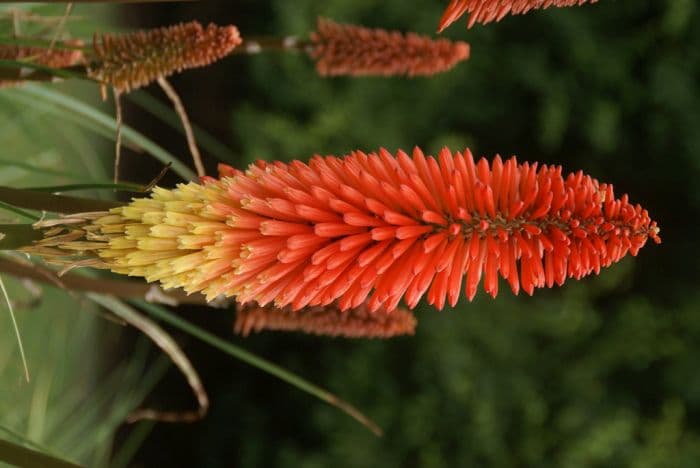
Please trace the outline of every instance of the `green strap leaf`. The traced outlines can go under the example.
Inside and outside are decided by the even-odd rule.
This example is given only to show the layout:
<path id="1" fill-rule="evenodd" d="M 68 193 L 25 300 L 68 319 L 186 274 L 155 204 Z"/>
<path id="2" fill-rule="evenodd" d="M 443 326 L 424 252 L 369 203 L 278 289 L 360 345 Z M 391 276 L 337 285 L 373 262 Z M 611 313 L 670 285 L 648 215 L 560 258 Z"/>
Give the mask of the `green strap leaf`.
<path id="1" fill-rule="evenodd" d="M 124 204 L 120 202 L 104 200 L 98 200 L 61 195 L 37 191 L 0 186 L 0 201 L 21 208 L 59 213 L 76 213 L 98 211 L 106 211 Z"/>
<path id="2" fill-rule="evenodd" d="M 378 436 L 383 434 L 382 429 L 374 422 L 352 405 L 326 390 L 311 383 L 299 376 L 282 368 L 271 362 L 255 355 L 200 328 L 173 314 L 163 307 L 143 301 L 134 301 L 132 302 L 153 316 L 191 335 L 231 356 L 266 372 L 329 404 L 338 408 L 356 420 Z"/>
<path id="3" fill-rule="evenodd" d="M 20 88 L 12 90 L 14 93 L 7 93 L 6 97 L 11 99 L 14 94 L 34 97 L 26 102 L 30 105 L 37 102 L 42 103 L 50 103 L 54 106 L 44 106 L 41 110 L 46 110 L 56 115 L 63 115 L 65 110 L 69 110 L 101 128 L 116 132 L 116 120 L 112 117 L 79 100 L 46 87 L 30 83 Z M 197 180 L 196 174 L 172 154 L 139 132 L 128 126 L 122 125 L 122 133 L 125 141 L 134 144 L 164 164 L 170 163 L 173 171 L 180 175 L 185 180 Z M 113 132 L 112 139 L 117 135 Z"/>
<path id="4" fill-rule="evenodd" d="M 81 466 L 73 462 L 45 453 L 2 439 L 0 439 L 0 461 L 21 467 L 32 468 L 81 468 Z"/>
<path id="5" fill-rule="evenodd" d="M 53 193 L 62 192 L 100 189 L 107 189 L 116 191 L 135 192 L 143 193 L 147 191 L 146 187 L 142 185 L 133 183 L 85 183 L 81 184 L 73 184 L 49 186 L 37 187 L 27 187 L 22 190 L 28 190 L 42 192 L 49 192 Z"/>

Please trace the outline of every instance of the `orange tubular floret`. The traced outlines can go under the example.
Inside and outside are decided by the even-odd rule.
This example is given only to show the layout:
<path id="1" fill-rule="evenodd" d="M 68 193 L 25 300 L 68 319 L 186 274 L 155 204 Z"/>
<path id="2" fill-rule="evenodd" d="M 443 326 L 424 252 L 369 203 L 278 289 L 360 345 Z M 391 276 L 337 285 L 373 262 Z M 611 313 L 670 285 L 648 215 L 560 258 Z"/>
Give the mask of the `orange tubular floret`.
<path id="1" fill-rule="evenodd" d="M 599 0 L 451 0 L 450 4 L 447 6 L 439 23 L 438 32 L 441 32 L 466 13 L 469 14 L 468 27 L 472 27 L 476 23 L 486 24 L 492 22 L 499 21 L 508 14 L 518 15 L 527 13 L 531 10 L 547 8 L 551 6 L 558 7 L 562 7 L 579 6 L 588 3 L 595 3 Z"/>
<path id="2" fill-rule="evenodd" d="M 122 92 L 129 92 L 186 69 L 206 66 L 226 56 L 238 45 L 242 42 L 238 29 L 234 25 L 220 26 L 211 23 L 205 27 L 195 20 L 170 26 L 118 35 L 111 34 L 95 35 L 93 42 L 93 62 L 88 71 L 89 76 Z"/>
<path id="3" fill-rule="evenodd" d="M 438 310 L 446 304 L 455 305 L 462 293 L 472 301 L 483 278 L 483 289 L 494 298 L 499 293 L 499 277 L 504 279 L 516 295 L 521 289 L 531 295 L 535 288 L 559 286 L 568 278 L 580 278 L 613 264 L 629 253 L 635 255 L 649 238 L 660 243 L 658 226 L 640 206 L 630 204 L 627 195 L 615 200 L 612 187 L 580 172 L 563 177 L 560 167 L 524 163 L 519 165 L 515 158 L 474 161 L 470 151 L 453 153 L 444 148 L 436 159 L 416 149 L 410 157 L 401 151 L 394 157 L 383 149 L 377 154 L 352 153 L 342 158 L 315 156 L 310 163 L 257 163 L 244 172 L 221 167 L 223 178 L 182 185 L 173 190 L 156 189 L 150 198 L 137 200 L 92 223 L 99 237 L 110 241 L 94 249 L 109 269 L 161 281 L 168 287 L 183 287 L 189 292 L 202 291 L 210 300 L 218 295 L 237 296 L 239 301 L 297 309 L 336 303 L 342 311 L 366 303 L 371 310 L 393 310 L 402 299 L 413 308 L 424 295 Z M 174 238 L 164 243 L 163 236 Z"/>
<path id="4" fill-rule="evenodd" d="M 348 338 L 374 338 L 385 339 L 403 335 L 413 335 L 417 322 L 412 313 L 402 308 L 388 312 L 384 310 L 371 312 L 365 303 L 344 312 L 335 304 L 324 306 L 306 307 L 296 311 L 288 307 L 280 309 L 270 305 L 261 307 L 256 302 L 238 306 L 234 328 L 236 333 L 246 336 L 252 332 L 269 331 L 295 331 L 309 334 Z"/>
<path id="5" fill-rule="evenodd" d="M 49 68 L 58 69 L 70 67 L 82 63 L 84 58 L 81 48 L 84 44 L 79 40 L 66 40 L 52 49 L 47 48 L 0 44 L 0 60 L 21 61 L 42 65 Z M 0 80 L 0 88 L 9 87 L 19 85 L 25 83 L 22 79 L 22 69 L 16 68 L 14 71 L 17 76 L 11 76 Z M 11 68 L 8 73 L 12 72 Z"/>
<path id="6" fill-rule="evenodd" d="M 469 58 L 470 52 L 470 44 L 442 39 L 437 40 L 412 33 L 405 33 L 345 24 L 339 24 L 324 18 L 319 18 L 317 29 L 311 36 L 310 54 L 316 61 L 317 72 L 322 76 L 358 76 L 373 75 L 386 76 L 405 75 L 410 77 L 432 75 L 447 71 L 460 62 Z M 376 161 L 364 161 L 363 164 L 377 165 L 378 159 L 375 154 Z"/>

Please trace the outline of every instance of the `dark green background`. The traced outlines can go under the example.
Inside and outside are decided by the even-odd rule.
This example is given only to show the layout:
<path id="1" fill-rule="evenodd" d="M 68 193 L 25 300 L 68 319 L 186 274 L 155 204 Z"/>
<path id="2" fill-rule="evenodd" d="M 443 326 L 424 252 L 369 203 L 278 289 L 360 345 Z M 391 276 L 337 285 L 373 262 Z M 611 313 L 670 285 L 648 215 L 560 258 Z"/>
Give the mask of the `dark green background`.
<path id="1" fill-rule="evenodd" d="M 505 286 L 496 301 L 484 295 L 439 313 L 419 305 L 417 336 L 384 342 L 348 341 L 268 333 L 246 339 L 243 345 L 328 388 L 357 405 L 386 429 L 385 437 L 377 438 L 340 412 L 260 372 L 182 338 L 212 397 L 211 414 L 195 425 L 158 425 L 134 460 L 143 465 L 358 467 L 363 466 L 694 467 L 700 459 L 700 298 L 698 280 L 700 197 L 700 11 L 694 0 L 601 0 L 597 5 L 563 10 L 552 9 L 466 30 L 462 20 L 450 28 L 445 36 L 471 42 L 472 58 L 449 73 L 429 79 L 319 78 L 310 60 L 302 54 L 235 56 L 210 68 L 189 72 L 173 79 L 195 121 L 218 135 L 239 157 L 229 162 L 241 167 L 254 159 L 306 159 L 314 153 L 341 154 L 353 149 L 409 149 L 417 144 L 431 153 L 446 145 L 458 150 L 468 146 L 478 155 L 517 154 L 521 160 L 561 164 L 567 170 L 584 170 L 647 208 L 660 225 L 663 245 L 648 245 L 635 260 L 630 258 L 596 276 L 554 290 L 537 290 L 534 297 L 513 297 Z M 237 24 L 243 35 L 307 35 L 319 14 L 344 22 L 433 34 L 446 0 L 250 0 L 173 5 L 121 7 L 123 25 L 145 27 L 192 19 Z M 193 404 L 181 378 L 174 372 L 154 393 L 152 403 L 173 406 Z M 183 314 L 223 336 L 229 336 L 231 315 L 220 311 L 189 309 Z M 127 108 L 128 121 L 183 154 L 181 138 Z M 148 172 L 141 166 L 131 170 L 146 179 Z"/>

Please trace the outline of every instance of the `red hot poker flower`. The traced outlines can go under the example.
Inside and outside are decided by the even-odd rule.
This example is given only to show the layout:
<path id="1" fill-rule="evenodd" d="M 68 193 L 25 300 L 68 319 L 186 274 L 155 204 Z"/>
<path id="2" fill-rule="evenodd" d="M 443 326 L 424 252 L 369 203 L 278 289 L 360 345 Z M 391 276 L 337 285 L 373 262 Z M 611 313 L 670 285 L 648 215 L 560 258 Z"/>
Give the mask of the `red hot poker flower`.
<path id="1" fill-rule="evenodd" d="M 242 42 L 237 28 L 232 25 L 222 27 L 210 23 L 206 28 L 196 21 L 171 26 L 119 35 L 106 34 L 93 38 L 94 62 L 89 71 L 90 77 L 112 86 L 119 91 L 127 92 L 145 86 L 162 77 L 166 77 L 182 70 L 208 65 L 226 56 L 238 45 Z"/>
<path id="2" fill-rule="evenodd" d="M 586 3 L 595 3 L 599 0 L 451 0 L 440 21 L 438 31 L 441 32 L 467 12 L 470 15 L 467 27 L 471 27 L 476 23 L 486 24 L 495 21 L 499 21 L 509 13 L 515 15 L 520 14 L 524 14 L 534 9 L 543 9 L 551 6 L 560 7 L 580 6 Z"/>
<path id="3" fill-rule="evenodd" d="M 307 307 L 295 312 L 288 306 L 282 309 L 269 305 L 263 307 L 253 303 L 244 305 L 238 305 L 234 329 L 236 333 L 246 336 L 253 332 L 259 332 L 263 330 L 292 331 L 297 331 L 309 334 L 349 338 L 377 338 L 386 339 L 402 335 L 414 335 L 417 321 L 412 313 L 402 308 L 398 308 L 390 312 L 383 310 L 371 312 L 365 303 L 356 308 L 345 311 L 341 311 L 336 305 Z"/>
<path id="4" fill-rule="evenodd" d="M 331 76 L 348 75 L 353 76 L 376 75 L 384 76 L 405 75 L 410 77 L 432 75 L 449 70 L 459 62 L 469 58 L 470 50 L 469 44 L 462 42 L 455 42 L 443 39 L 437 40 L 411 33 L 403 34 L 399 32 L 380 29 L 371 29 L 355 25 L 339 24 L 324 18 L 318 18 L 318 32 L 312 33 L 310 50 L 312 57 L 316 59 L 316 69 L 321 76 Z"/>
<path id="5" fill-rule="evenodd" d="M 59 47 L 51 49 L 46 48 L 11 45 L 0 44 L 0 60 L 24 61 L 24 60 L 51 68 L 59 69 L 68 67 L 79 64 L 83 61 L 83 52 L 78 48 L 84 46 L 81 40 L 65 40 Z M 0 87 L 7 87 L 24 83 L 21 77 L 21 68 L 16 68 L 16 77 L 0 80 Z"/>
<path id="6" fill-rule="evenodd" d="M 620 260 L 628 253 L 635 255 L 649 238 L 660 243 L 658 226 L 639 205 L 631 205 L 626 194 L 616 200 L 612 187 L 579 172 L 563 176 L 561 167 L 541 166 L 496 157 L 491 164 L 484 158 L 475 163 L 470 151 L 453 153 L 444 148 L 435 159 L 416 148 L 410 156 L 400 150 L 395 156 L 384 150 L 369 154 L 354 152 L 344 158 L 315 156 L 309 163 L 258 162 L 244 172 L 223 166 L 222 178 L 181 185 L 172 190 L 156 188 L 150 198 L 138 199 L 84 225 L 87 241 L 76 240 L 75 224 L 65 238 L 55 236 L 33 247 L 96 253 L 105 267 L 114 271 L 161 281 L 165 287 L 182 287 L 189 292 L 203 291 L 210 299 L 222 294 L 262 305 L 290 306 L 294 310 L 336 302 L 341 310 L 357 308 L 367 300 L 370 310 L 394 310 L 402 299 L 413 309 L 423 295 L 438 309 L 457 302 L 463 284 L 467 297 L 473 300 L 482 277 L 485 291 L 495 297 L 502 276 L 516 295 L 520 289 L 531 295 L 536 287 L 561 285 L 567 277 L 578 279 Z"/>

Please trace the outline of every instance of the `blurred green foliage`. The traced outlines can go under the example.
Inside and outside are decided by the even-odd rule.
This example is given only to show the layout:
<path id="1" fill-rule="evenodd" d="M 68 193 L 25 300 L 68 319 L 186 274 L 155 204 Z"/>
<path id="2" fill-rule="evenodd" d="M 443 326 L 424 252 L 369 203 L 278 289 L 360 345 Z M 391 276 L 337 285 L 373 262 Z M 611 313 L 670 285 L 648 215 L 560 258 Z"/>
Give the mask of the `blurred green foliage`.
<path id="1" fill-rule="evenodd" d="M 115 360 L 112 356 L 123 343 L 123 327 L 100 318 L 98 309 L 81 295 L 68 293 L 55 286 L 47 286 L 1 274 L 2 279 L 8 289 L 27 357 L 30 380 L 26 381 L 15 334 L 6 301 L 0 295 L 0 439 L 44 453 L 93 466 L 124 466 L 130 461 L 134 448 L 130 446 L 144 428 L 150 428 L 152 424 L 139 424 L 133 438 L 125 439 L 119 450 L 113 447 L 116 432 L 130 412 L 140 404 L 164 372 L 168 362 L 147 360 L 151 349 L 142 341 Z M 93 122 L 77 122 L 65 111 L 57 113 L 51 104 L 35 98 L 21 100 L 22 89 L 9 88 L 0 90 L 0 185 L 23 187 L 111 181 L 106 168 L 111 166 L 113 147 L 95 137 Z M 66 5 L 23 5 L 15 17 L 22 37 L 51 37 Z M 53 90 L 87 99 L 99 106 L 99 95 L 95 86 L 85 83 L 65 83 L 56 86 Z M 101 17 L 101 8 L 90 8 L 90 20 L 68 20 L 68 27 L 73 36 L 88 37 Z M 20 5 L 1 5 L 0 10 L 0 34 L 6 35 L 12 32 L 13 17 L 10 9 Z M 0 223 L 31 222 L 4 208 L 0 213 Z M 52 23 L 38 22 L 28 15 L 32 13 L 55 17 Z M 2 257 L 27 262 L 26 256 L 1 251 Z M 106 192 L 82 191 L 81 195 L 103 198 Z"/>
<path id="2" fill-rule="evenodd" d="M 242 155 L 241 165 L 256 159 L 306 159 L 313 154 L 342 154 L 348 151 L 421 147 L 433 153 L 445 145 L 457 150 L 469 145 L 477 154 L 517 154 L 521 160 L 560 164 L 570 171 L 583 169 L 649 209 L 661 225 L 664 244 L 644 248 L 637 259 L 629 259 L 595 277 L 551 291 L 538 290 L 533 298 L 512 296 L 505 286 L 496 301 L 482 295 L 439 314 L 421 306 L 417 336 L 388 342 L 349 342 L 265 334 L 248 339 L 250 347 L 329 387 L 362 408 L 387 430 L 380 440 L 333 411 L 245 369 L 214 366 L 204 374 L 215 403 L 212 416 L 184 436 L 169 428 L 153 435 L 153 445 L 179 436 L 186 460 L 208 466 L 369 466 L 694 467 L 700 457 L 700 380 L 695 364 L 700 356 L 700 297 L 698 293 L 700 137 L 700 10 L 693 0 L 605 0 L 593 6 L 538 12 L 466 31 L 462 20 L 447 31 L 447 37 L 471 42 L 473 58 L 450 72 L 430 79 L 318 78 L 310 60 L 302 54 L 268 54 L 230 59 L 228 76 L 233 76 L 232 142 Z M 205 14 L 238 23 L 244 34 L 307 34 L 319 14 L 343 22 L 432 34 L 445 2 L 433 0 L 400 1 L 352 0 L 274 0 L 266 2 L 242 2 L 233 12 L 212 6 Z"/>
<path id="3" fill-rule="evenodd" d="M 693 0 L 606 0 L 585 7 L 542 11 L 465 31 L 463 20 L 451 27 L 445 36 L 471 42 L 472 58 L 451 72 L 429 79 L 319 78 L 304 54 L 236 56 L 212 68 L 188 73 L 174 79 L 193 120 L 220 137 L 238 154 L 240 167 L 255 159 L 307 159 L 312 153 L 341 154 L 354 149 L 409 149 L 416 144 L 433 153 L 445 145 L 457 150 L 469 145 L 477 154 L 517 154 L 521 160 L 560 164 L 572 171 L 583 169 L 649 209 L 662 228 L 663 245 L 646 247 L 635 260 L 630 258 L 595 277 L 515 298 L 504 287 L 496 301 L 479 294 L 476 300 L 439 313 L 420 306 L 418 335 L 386 342 L 350 342 L 292 335 L 267 334 L 247 338 L 245 346 L 328 388 L 357 405 L 385 428 L 386 436 L 378 440 L 352 420 L 265 375 L 190 342 L 188 349 L 213 401 L 209 418 L 190 426 L 158 425 L 150 435 L 137 429 L 134 440 L 146 439 L 135 460 L 142 465 L 355 467 L 364 466 L 695 467 L 700 456 L 700 377 L 695 367 L 700 355 L 699 233 L 700 194 L 700 9 Z M 339 21 L 432 34 L 446 1 L 314 0 L 247 1 L 122 7 L 129 27 L 152 18 L 158 25 L 197 18 L 238 24 L 243 34 L 307 35 L 319 14 Z M 104 176 L 94 172 L 93 146 L 37 111 L 28 112 L 0 96 L 5 115 L 0 130 L 6 149 L 0 183 L 23 183 L 22 163 L 57 171 L 75 167 L 83 157 L 82 178 Z M 179 310 L 224 335 L 231 316 L 210 310 Z M 169 408 L 180 391 L 186 403 L 191 397 L 175 373 L 159 390 Z M 184 155 L 184 141 L 153 132 L 152 119 L 131 124 Z M 72 178 L 47 178 L 48 171 L 25 184 L 73 183 Z M 15 340 L 8 330 L 1 339 L 10 350 Z M 19 129 L 42 138 L 17 140 Z M 20 374 L 19 360 L 10 360 L 15 378 Z M 87 437 L 82 442 L 99 452 L 109 445 L 94 446 Z M 136 161 L 131 173 L 148 173 Z M 108 163 L 112 152 L 108 146 L 101 161 Z M 131 458 L 117 453 L 120 465 Z M 124 443 L 130 455 L 136 444 Z M 39 359 L 30 350 L 30 365 Z"/>

